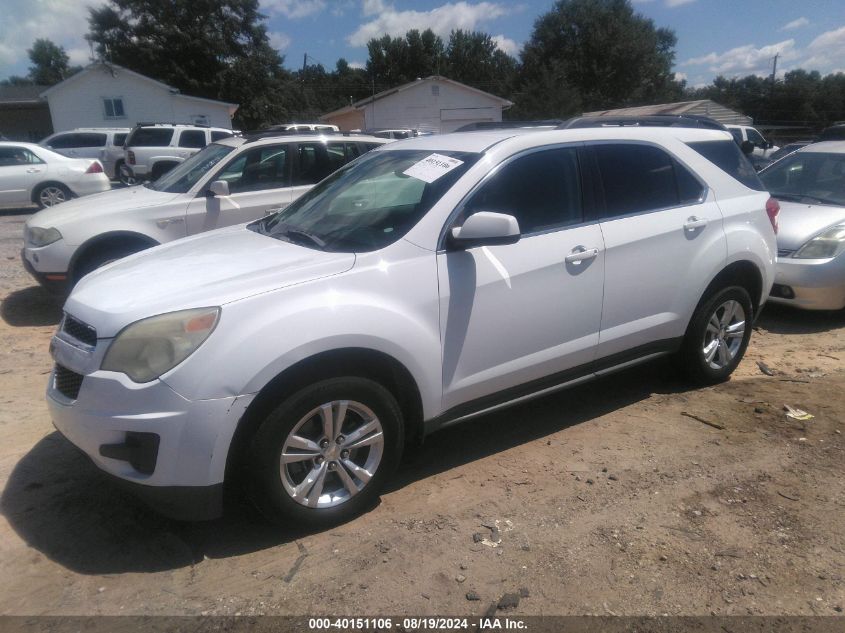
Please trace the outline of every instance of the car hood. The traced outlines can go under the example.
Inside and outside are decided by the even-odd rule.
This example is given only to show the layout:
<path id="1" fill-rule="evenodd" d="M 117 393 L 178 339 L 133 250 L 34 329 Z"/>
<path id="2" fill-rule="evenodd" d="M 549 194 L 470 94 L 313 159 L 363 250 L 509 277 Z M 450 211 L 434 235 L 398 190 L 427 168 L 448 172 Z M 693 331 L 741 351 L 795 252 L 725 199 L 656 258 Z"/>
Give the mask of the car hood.
<path id="1" fill-rule="evenodd" d="M 780 211 L 778 218 L 779 229 L 777 239 L 779 250 L 796 250 L 829 226 L 845 221 L 845 207 L 826 205 L 779 201 Z"/>
<path id="2" fill-rule="evenodd" d="M 28 220 L 27 225 L 48 228 L 53 227 L 60 228 L 62 224 L 73 222 L 83 219 L 88 220 L 96 216 L 164 204 L 181 194 L 176 194 L 156 191 L 140 185 L 135 187 L 115 189 L 71 200 L 56 206 L 39 211 Z"/>
<path id="3" fill-rule="evenodd" d="M 65 304 L 66 312 L 96 328 L 99 338 L 111 338 L 125 326 L 140 319 L 173 311 L 199 307 L 220 306 L 242 298 L 345 272 L 355 264 L 354 253 L 331 253 L 307 248 L 256 233 L 240 225 L 198 235 L 146 250 L 108 265 L 84 277 L 77 285 Z"/>

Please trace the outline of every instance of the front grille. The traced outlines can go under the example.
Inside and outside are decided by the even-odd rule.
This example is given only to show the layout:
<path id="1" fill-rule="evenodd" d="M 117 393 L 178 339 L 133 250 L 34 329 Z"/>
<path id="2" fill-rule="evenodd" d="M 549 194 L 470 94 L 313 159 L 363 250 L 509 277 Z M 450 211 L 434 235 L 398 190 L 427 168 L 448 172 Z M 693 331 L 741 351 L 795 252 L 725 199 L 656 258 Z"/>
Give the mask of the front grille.
<path id="1" fill-rule="evenodd" d="M 778 257 L 788 257 L 792 255 L 795 251 L 792 249 L 779 249 L 777 252 Z"/>
<path id="2" fill-rule="evenodd" d="M 62 327 L 62 330 L 71 337 L 83 343 L 92 347 L 96 346 L 97 340 L 96 330 L 92 327 L 76 319 L 69 314 L 65 314 Z"/>
<path id="3" fill-rule="evenodd" d="M 76 400 L 78 396 L 83 380 L 84 376 L 62 366 L 57 364 L 55 367 L 54 386 L 57 391 L 69 399 Z"/>

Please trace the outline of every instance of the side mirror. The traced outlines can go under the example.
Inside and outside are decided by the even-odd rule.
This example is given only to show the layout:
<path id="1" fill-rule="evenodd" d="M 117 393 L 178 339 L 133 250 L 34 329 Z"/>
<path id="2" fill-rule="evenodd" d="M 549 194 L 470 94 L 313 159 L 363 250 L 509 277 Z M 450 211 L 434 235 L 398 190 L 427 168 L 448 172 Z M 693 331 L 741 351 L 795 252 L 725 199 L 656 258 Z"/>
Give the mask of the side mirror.
<path id="1" fill-rule="evenodd" d="M 469 248 L 474 246 L 508 244 L 517 242 L 520 237 L 520 230 L 518 222 L 514 216 L 495 212 L 477 212 L 468 217 L 462 226 L 451 228 L 451 242 L 458 248 Z"/>
<path id="2" fill-rule="evenodd" d="M 225 197 L 230 195 L 229 185 L 228 182 L 221 180 L 216 180 L 211 183 L 207 191 L 207 195 L 210 197 Z"/>
<path id="3" fill-rule="evenodd" d="M 752 154 L 755 148 L 754 143 L 746 140 L 741 143 L 741 149 L 742 153 L 748 156 Z"/>

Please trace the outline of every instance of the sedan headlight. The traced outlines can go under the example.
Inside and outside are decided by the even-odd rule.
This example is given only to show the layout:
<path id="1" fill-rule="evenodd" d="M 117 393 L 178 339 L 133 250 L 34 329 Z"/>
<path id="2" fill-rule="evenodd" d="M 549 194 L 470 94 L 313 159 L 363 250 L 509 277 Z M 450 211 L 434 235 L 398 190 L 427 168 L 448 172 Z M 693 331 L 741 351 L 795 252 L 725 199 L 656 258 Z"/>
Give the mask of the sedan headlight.
<path id="1" fill-rule="evenodd" d="M 26 227 L 26 241 L 30 244 L 36 247 L 46 246 L 63 238 L 61 234 L 56 228 Z"/>
<path id="2" fill-rule="evenodd" d="M 816 259 L 824 259 L 836 257 L 845 250 L 845 225 L 837 225 L 829 229 L 810 240 L 797 251 L 794 256 L 795 258 Z"/>
<path id="3" fill-rule="evenodd" d="M 135 382 L 142 383 L 148 382 L 162 375 L 180 363 L 197 350 L 213 331 L 219 319 L 220 307 L 184 310 L 155 316 L 138 321 L 124 328 L 117 336 L 108 349 L 101 367 L 106 370 L 124 373 Z"/>

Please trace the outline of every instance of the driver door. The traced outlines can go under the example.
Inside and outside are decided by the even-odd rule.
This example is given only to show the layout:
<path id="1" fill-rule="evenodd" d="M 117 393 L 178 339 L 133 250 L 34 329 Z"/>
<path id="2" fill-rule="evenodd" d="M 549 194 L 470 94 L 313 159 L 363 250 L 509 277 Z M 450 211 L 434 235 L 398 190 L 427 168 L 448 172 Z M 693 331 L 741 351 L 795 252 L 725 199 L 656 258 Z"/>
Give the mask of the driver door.
<path id="1" fill-rule="evenodd" d="M 441 307 L 441 330 L 443 338 L 443 409 L 483 398 L 497 398 L 502 401 L 533 391 L 563 382 L 594 359 L 599 338 L 604 282 L 604 244 L 598 223 L 589 219 L 582 197 L 578 147 L 567 146 L 526 153 L 501 166 L 473 193 L 452 226 L 458 226 L 474 212 L 489 211 L 513 215 L 520 224 L 521 238 L 514 244 L 481 246 L 464 249 L 449 247 L 437 254 Z"/>
<path id="2" fill-rule="evenodd" d="M 252 221 L 266 215 L 269 211 L 287 206 L 292 200 L 290 185 L 290 164 L 291 146 L 286 143 L 266 145 L 242 152 L 233 158 L 206 181 L 205 185 L 189 205 L 187 213 L 187 235 Z M 208 186 L 217 179 L 228 183 L 230 194 L 226 196 L 214 196 L 208 193 Z"/>

